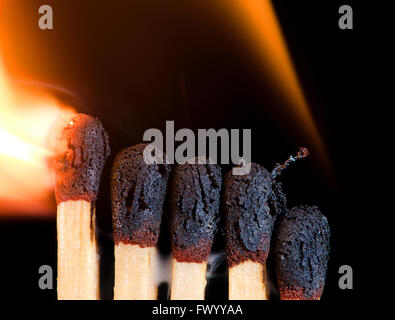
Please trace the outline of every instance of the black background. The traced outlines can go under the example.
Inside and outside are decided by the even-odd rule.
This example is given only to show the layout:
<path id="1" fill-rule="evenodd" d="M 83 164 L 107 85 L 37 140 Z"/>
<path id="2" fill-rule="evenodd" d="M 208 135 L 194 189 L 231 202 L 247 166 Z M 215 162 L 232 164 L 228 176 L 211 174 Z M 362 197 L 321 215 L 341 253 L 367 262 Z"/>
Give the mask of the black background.
<path id="1" fill-rule="evenodd" d="M 270 86 L 247 48 L 246 42 L 229 19 L 228 15 L 207 1 L 45 1 L 54 8 L 54 31 L 40 31 L 37 26 L 39 1 L 33 0 L 9 12 L 9 18 L 14 20 L 16 27 L 11 30 L 1 30 L 0 34 L 24 49 L 13 57 L 26 77 L 48 83 L 53 83 L 73 92 L 78 99 L 71 99 L 78 110 L 98 116 L 109 133 L 113 153 L 104 173 L 97 208 L 100 237 L 105 263 L 102 267 L 103 298 L 111 299 L 112 264 L 111 215 L 109 196 L 109 169 L 113 157 L 121 148 L 140 142 L 144 131 L 149 128 L 165 129 L 165 120 L 175 120 L 176 128 L 253 128 L 253 160 L 271 169 L 277 161 L 283 161 L 301 145 L 308 145 L 309 141 L 300 125 L 281 112 L 281 102 L 270 92 Z M 366 164 L 370 154 L 365 150 L 371 143 L 366 134 L 367 108 L 371 93 L 369 74 L 372 65 L 371 46 L 374 39 L 369 30 L 368 8 L 359 1 L 345 1 L 354 8 L 354 30 L 341 31 L 338 27 L 338 8 L 344 1 L 278 1 L 273 1 L 307 100 L 321 134 L 333 167 L 333 173 L 326 172 L 314 156 L 295 165 L 285 173 L 282 179 L 291 206 L 299 204 L 316 204 L 327 216 L 332 229 L 331 255 L 327 280 L 321 303 L 356 301 L 362 296 L 362 287 L 366 284 L 362 271 L 366 253 L 371 250 L 362 225 L 368 214 L 370 200 L 365 197 Z M 6 299 L 56 300 L 56 290 L 39 290 L 39 265 L 50 264 L 56 271 L 56 223 L 54 218 L 46 220 L 9 219 L 0 221 L 0 262 L 1 286 Z M 344 264 L 352 265 L 354 272 L 354 290 L 340 290 L 338 286 L 338 267 Z M 226 278 L 219 277 L 209 283 L 208 299 L 226 299 Z M 168 251 L 168 239 L 162 234 L 160 246 L 163 253 Z M 214 245 L 214 251 L 221 250 L 223 244 L 220 233 Z"/>

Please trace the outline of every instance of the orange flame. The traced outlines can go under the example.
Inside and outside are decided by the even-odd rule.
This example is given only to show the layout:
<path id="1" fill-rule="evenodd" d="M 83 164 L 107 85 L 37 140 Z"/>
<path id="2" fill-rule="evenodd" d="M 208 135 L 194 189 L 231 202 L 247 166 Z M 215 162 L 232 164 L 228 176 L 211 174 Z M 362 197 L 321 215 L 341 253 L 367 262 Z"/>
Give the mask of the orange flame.
<path id="1" fill-rule="evenodd" d="M 253 45 L 258 58 L 265 68 L 266 74 L 271 80 L 274 86 L 278 88 L 289 109 L 287 113 L 291 115 L 295 122 L 302 124 L 306 133 L 308 133 L 312 146 L 318 151 L 316 155 L 320 156 L 320 160 L 329 173 L 331 169 L 328 156 L 321 137 L 315 123 L 299 81 L 284 37 L 279 22 L 272 4 L 270 0 L 231 0 L 231 10 L 236 19 L 244 26 L 247 35 Z"/>
<path id="2" fill-rule="evenodd" d="M 26 92 L 11 86 L 6 76 L 5 68 L 0 58 L 0 216 L 23 213 L 48 214 L 54 212 L 50 194 L 53 188 L 52 175 L 47 165 L 47 157 L 51 155 L 51 151 L 47 147 L 49 134 L 57 119 L 65 114 L 69 114 L 73 110 L 62 106 L 53 98 L 47 94 Z"/>

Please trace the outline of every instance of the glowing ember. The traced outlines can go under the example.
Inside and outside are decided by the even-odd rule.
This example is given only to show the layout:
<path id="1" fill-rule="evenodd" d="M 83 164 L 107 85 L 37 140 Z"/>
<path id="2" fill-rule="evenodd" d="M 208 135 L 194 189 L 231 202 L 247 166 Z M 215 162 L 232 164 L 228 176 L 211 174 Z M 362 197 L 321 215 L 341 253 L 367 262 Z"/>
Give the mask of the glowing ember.
<path id="1" fill-rule="evenodd" d="M 53 188 L 52 176 L 47 164 L 47 158 L 51 153 L 47 146 L 49 134 L 58 118 L 64 115 L 70 114 L 73 110 L 61 106 L 51 97 L 42 93 L 23 92 L 11 86 L 7 79 L 4 66 L 0 58 L 0 215 L 22 213 L 44 214 L 53 212 L 50 194 Z"/>

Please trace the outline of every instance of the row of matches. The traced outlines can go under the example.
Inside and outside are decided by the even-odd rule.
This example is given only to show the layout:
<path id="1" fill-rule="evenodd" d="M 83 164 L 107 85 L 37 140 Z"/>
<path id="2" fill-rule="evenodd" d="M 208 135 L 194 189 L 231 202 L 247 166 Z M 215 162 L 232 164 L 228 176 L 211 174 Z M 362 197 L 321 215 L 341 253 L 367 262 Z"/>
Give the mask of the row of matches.
<path id="1" fill-rule="evenodd" d="M 221 211 L 224 221 L 226 233 L 226 253 L 229 270 L 229 300 L 264 300 L 268 298 L 265 274 L 266 262 L 271 245 L 274 250 L 277 280 L 281 299 L 307 300 L 320 299 L 324 287 L 329 253 L 329 228 L 327 220 L 316 207 L 301 206 L 290 209 L 286 209 L 286 199 L 276 178 L 278 170 L 271 173 L 261 166 L 253 163 L 248 175 L 233 175 L 231 171 L 222 177 L 220 166 L 213 164 L 184 164 L 172 166 L 168 164 L 146 164 L 142 155 L 146 145 L 142 144 L 120 150 L 115 159 L 112 169 L 111 188 L 115 266 L 114 287 L 114 299 L 124 300 L 157 299 L 157 292 L 152 267 L 156 258 L 156 251 L 165 198 L 169 198 L 172 253 L 171 300 L 203 300 L 205 295 L 207 262 Z M 58 261 L 58 277 L 57 281 L 58 299 L 99 299 L 99 258 L 95 227 L 95 201 L 97 197 L 103 167 L 110 153 L 108 136 L 99 119 L 83 114 L 77 114 L 62 128 L 52 162 L 55 173 L 55 192 L 57 203 Z"/>

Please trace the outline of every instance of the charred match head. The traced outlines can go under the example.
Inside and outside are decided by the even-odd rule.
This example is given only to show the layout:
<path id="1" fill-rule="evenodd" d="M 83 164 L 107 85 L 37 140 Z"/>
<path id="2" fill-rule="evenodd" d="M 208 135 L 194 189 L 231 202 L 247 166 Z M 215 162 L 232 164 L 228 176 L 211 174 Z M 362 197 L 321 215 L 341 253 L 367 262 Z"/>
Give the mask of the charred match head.
<path id="1" fill-rule="evenodd" d="M 106 160 L 110 153 L 109 142 L 108 135 L 104 129 L 99 119 L 85 114 L 76 114 L 67 122 L 66 126 L 62 127 L 59 138 L 54 146 L 55 154 L 51 160 L 53 168 L 55 171 L 55 193 L 57 203 L 72 200 L 81 200 L 92 201 L 96 200 L 103 168 Z"/>
<path id="2" fill-rule="evenodd" d="M 329 242 L 330 232 L 327 220 L 322 214 L 317 207 L 302 206 L 291 209 L 281 218 L 275 238 L 275 253 L 276 271 L 280 293 L 281 300 L 316 300 L 320 298 L 324 286 L 329 256 Z"/>
<path id="3" fill-rule="evenodd" d="M 207 260 L 212 244 L 217 224 L 220 200 L 221 180 L 222 182 L 221 170 L 219 166 L 212 164 L 183 164 L 176 166 L 172 179 L 170 204 L 171 206 L 171 227 L 172 251 L 173 257 L 179 262 L 195 262 L 199 263 Z"/>
<path id="4" fill-rule="evenodd" d="M 144 160 L 143 154 L 146 144 L 141 144 L 124 149 L 116 155 L 112 171 L 111 188 L 112 196 L 113 228 L 114 241 L 116 244 L 120 242 L 139 245 L 142 247 L 152 247 L 156 245 L 158 240 L 162 215 L 168 180 L 171 169 L 169 164 L 147 164 Z"/>
<path id="5" fill-rule="evenodd" d="M 271 174 L 264 168 L 258 164 L 252 163 L 250 172 L 246 175 L 233 175 L 231 171 L 226 174 L 224 183 L 223 206 L 225 213 L 225 222 L 227 242 L 227 260 L 230 268 L 244 261 L 249 260 L 265 264 L 269 250 L 271 237 L 273 226 L 277 216 L 285 207 L 286 200 L 281 191 L 281 185 L 273 180 Z"/>

